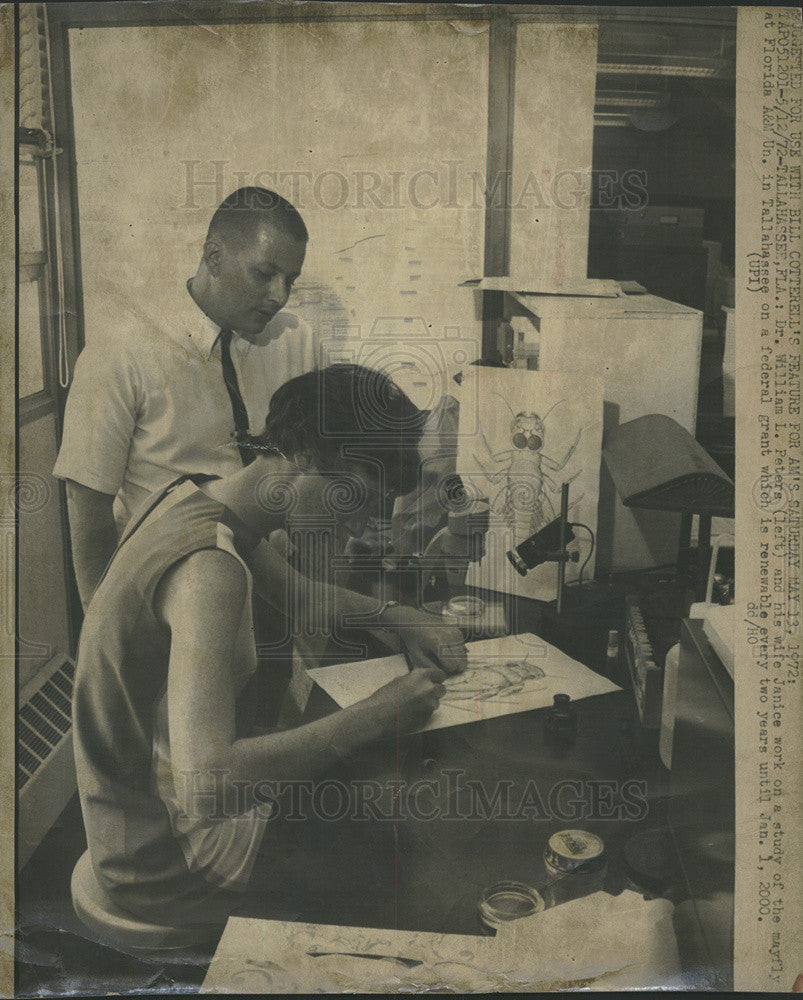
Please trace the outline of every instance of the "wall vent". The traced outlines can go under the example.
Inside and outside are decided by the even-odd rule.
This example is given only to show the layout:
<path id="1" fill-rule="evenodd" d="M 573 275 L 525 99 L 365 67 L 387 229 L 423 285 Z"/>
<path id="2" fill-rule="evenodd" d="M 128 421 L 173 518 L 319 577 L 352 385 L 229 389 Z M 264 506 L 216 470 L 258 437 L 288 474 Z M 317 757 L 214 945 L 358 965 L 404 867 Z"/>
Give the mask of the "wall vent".
<path id="1" fill-rule="evenodd" d="M 76 790 L 76 782 L 72 740 L 71 717 L 72 694 L 75 671 L 74 663 L 61 653 L 47 662 L 21 692 L 18 720 L 18 746 L 16 779 L 18 819 L 18 848 L 17 863 L 19 870 L 24 866 Z"/>

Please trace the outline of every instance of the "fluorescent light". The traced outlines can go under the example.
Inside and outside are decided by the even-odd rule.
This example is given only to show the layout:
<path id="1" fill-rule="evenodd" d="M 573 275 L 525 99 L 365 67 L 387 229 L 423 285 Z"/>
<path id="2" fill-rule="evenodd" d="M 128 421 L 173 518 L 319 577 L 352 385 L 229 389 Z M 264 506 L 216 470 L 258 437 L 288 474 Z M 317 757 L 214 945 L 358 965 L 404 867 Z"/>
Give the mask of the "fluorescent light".
<path id="1" fill-rule="evenodd" d="M 595 127 L 630 127 L 631 123 L 629 114 L 625 113 L 620 114 L 614 113 L 594 113 L 594 123 Z"/>
<path id="2" fill-rule="evenodd" d="M 600 61 L 597 68 L 598 75 L 633 75 L 702 78 L 728 78 L 734 75 L 733 66 L 725 60 L 714 59 L 693 61 L 685 57 L 681 60 L 675 61 L 668 57 L 660 62 L 622 62 Z"/>
<path id="3" fill-rule="evenodd" d="M 595 102 L 596 106 L 643 108 L 660 107 L 666 100 L 666 96 L 656 92 L 649 92 L 605 91 L 597 91 Z"/>

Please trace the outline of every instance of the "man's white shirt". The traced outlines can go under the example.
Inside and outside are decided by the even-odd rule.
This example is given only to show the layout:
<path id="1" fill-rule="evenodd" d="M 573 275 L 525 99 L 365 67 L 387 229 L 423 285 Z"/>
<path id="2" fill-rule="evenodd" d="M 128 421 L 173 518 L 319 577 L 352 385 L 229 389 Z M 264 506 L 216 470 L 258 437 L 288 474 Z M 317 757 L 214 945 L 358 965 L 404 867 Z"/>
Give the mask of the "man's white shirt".
<path id="1" fill-rule="evenodd" d="M 169 316 L 155 317 L 139 306 L 121 305 L 110 319 L 110 329 L 90 340 L 78 359 L 66 406 L 62 442 L 53 475 L 116 497 L 114 514 L 120 531 L 144 497 L 183 473 L 231 474 L 243 466 L 233 438 L 234 426 L 231 403 L 222 374 L 219 327 L 203 314 L 184 288 L 177 290 L 177 307 Z M 250 433 L 261 433 L 272 393 L 288 380 L 315 367 L 316 354 L 313 334 L 306 321 L 284 309 L 267 326 L 256 344 L 234 335 L 231 344 L 232 359 L 248 414 Z"/>

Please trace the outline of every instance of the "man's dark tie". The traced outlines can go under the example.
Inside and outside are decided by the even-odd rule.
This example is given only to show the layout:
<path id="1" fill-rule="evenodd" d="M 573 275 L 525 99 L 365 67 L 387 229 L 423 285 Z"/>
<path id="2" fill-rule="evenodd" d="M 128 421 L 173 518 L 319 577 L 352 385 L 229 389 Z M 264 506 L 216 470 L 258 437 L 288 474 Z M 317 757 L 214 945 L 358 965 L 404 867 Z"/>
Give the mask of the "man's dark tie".
<path id="1" fill-rule="evenodd" d="M 231 330 L 222 329 L 219 338 L 221 346 L 222 370 L 224 380 L 230 399 L 235 427 L 235 437 L 243 466 L 246 466 L 253 462 L 255 456 L 248 444 L 249 421 L 246 408 L 240 390 L 236 373 L 231 356 L 231 340 L 233 335 Z"/>

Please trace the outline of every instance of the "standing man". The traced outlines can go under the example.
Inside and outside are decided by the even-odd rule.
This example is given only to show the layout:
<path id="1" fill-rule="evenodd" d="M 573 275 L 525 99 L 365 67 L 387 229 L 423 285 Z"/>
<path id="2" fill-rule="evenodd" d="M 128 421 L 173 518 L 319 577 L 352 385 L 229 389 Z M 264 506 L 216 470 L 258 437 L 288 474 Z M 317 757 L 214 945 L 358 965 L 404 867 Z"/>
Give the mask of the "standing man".
<path id="1" fill-rule="evenodd" d="M 109 315 L 113 328 L 82 351 L 66 406 L 63 439 L 53 475 L 66 481 L 73 559 L 80 596 L 85 609 L 116 546 L 119 535 L 138 505 L 152 492 L 182 474 L 228 475 L 252 461 L 252 451 L 240 446 L 264 420 L 264 402 L 280 385 L 316 366 L 312 330 L 299 318 L 282 310 L 304 263 L 308 234 L 299 212 L 280 195 L 262 188 L 245 187 L 228 196 L 212 217 L 198 271 L 176 294 L 176 309 L 168 316 L 152 318 L 137 306 Z"/>

